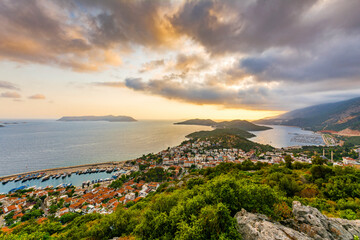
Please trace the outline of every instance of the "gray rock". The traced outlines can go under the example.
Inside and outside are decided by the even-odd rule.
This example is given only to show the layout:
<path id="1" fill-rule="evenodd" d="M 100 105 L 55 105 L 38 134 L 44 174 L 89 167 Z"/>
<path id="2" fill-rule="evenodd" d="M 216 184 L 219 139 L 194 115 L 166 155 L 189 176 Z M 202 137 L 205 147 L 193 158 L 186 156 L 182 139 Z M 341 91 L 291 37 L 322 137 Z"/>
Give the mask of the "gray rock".
<path id="1" fill-rule="evenodd" d="M 360 221 L 352 221 L 343 219 L 333 218 L 329 218 L 322 214 L 318 209 L 308 206 L 303 206 L 300 202 L 294 201 L 293 205 L 294 225 L 293 223 L 294 229 L 302 232 L 315 239 L 343 240 L 347 239 L 352 240 L 354 235 L 360 235 Z"/>
<path id="2" fill-rule="evenodd" d="M 237 229 L 242 236 L 244 240 L 305 240 L 312 239 L 305 234 L 280 224 L 272 221 L 267 217 L 265 215 L 249 213 L 243 209 L 235 215 L 237 222 Z"/>
<path id="3" fill-rule="evenodd" d="M 358 220 L 353 221 L 335 218 L 329 218 L 323 215 L 318 209 L 308 206 L 303 206 L 300 202 L 294 201 L 293 204 L 293 212 L 294 218 L 285 221 L 281 224 L 270 219 L 264 215 L 249 213 L 243 209 L 235 215 L 237 222 L 237 229 L 245 240 L 298 240 L 302 239 L 329 240 L 352 240 L 355 234 L 356 235 L 360 236 L 360 221 Z"/>

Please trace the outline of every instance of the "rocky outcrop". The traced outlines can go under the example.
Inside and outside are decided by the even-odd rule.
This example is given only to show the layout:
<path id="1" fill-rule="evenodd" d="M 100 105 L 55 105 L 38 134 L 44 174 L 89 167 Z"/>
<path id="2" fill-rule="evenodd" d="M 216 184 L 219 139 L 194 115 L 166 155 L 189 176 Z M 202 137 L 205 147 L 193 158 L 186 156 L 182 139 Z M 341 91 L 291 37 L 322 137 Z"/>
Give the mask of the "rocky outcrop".
<path id="1" fill-rule="evenodd" d="M 274 240 L 303 239 L 305 240 L 312 239 L 305 234 L 282 225 L 280 223 L 274 222 L 264 215 L 250 213 L 243 209 L 235 215 L 237 222 L 237 229 L 242 236 L 244 240 Z"/>
<path id="2" fill-rule="evenodd" d="M 318 209 L 311 207 L 301 205 L 298 201 L 293 201 L 293 214 L 294 218 L 285 221 L 281 224 L 270 219 L 264 215 L 258 214 L 250 213 L 243 209 L 235 215 L 237 222 L 237 229 L 245 240 L 305 240 L 309 239 L 322 240 L 352 240 L 355 234 L 356 235 L 360 236 L 360 220 L 352 221 L 343 219 L 329 218 L 320 213 Z"/>

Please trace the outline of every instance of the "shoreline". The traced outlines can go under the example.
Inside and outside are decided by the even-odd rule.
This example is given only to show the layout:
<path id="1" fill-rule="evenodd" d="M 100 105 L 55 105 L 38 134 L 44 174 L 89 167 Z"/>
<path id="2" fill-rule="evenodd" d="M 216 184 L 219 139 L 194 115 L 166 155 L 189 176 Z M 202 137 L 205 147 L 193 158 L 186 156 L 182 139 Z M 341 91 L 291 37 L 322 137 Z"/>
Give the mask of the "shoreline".
<path id="1" fill-rule="evenodd" d="M 82 171 L 86 170 L 90 168 L 107 168 L 112 167 L 110 168 L 119 167 L 123 167 L 126 162 L 132 160 L 127 160 L 123 161 L 115 161 L 109 162 L 95 163 L 79 165 L 70 166 L 54 168 L 44 169 L 31 171 L 8 175 L 4 176 L 0 176 L 0 181 L 6 181 L 19 176 L 20 175 L 24 176 L 32 174 L 42 173 L 51 174 L 58 174 L 63 173 L 67 171 L 70 173 L 74 173 L 78 171 Z"/>

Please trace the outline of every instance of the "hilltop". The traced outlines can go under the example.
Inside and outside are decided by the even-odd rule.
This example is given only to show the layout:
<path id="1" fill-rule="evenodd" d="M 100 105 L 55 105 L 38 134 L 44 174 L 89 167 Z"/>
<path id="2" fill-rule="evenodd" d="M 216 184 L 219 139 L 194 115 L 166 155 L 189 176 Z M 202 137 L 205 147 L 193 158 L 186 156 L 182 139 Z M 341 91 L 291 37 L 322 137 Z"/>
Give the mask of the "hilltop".
<path id="1" fill-rule="evenodd" d="M 240 129 L 234 128 L 227 128 L 223 129 L 217 129 L 210 131 L 200 131 L 192 133 L 186 136 L 186 137 L 191 138 L 200 138 L 217 137 L 227 135 L 234 135 L 239 136 L 245 138 L 250 138 L 255 136 L 255 135 L 246 131 Z"/>
<path id="2" fill-rule="evenodd" d="M 331 103 L 316 105 L 296 110 L 271 118 L 254 121 L 254 123 L 262 124 L 283 125 L 295 126 L 314 131 L 328 131 L 340 134 L 341 135 L 360 135 L 360 97 L 349 100 Z"/>
<path id="3" fill-rule="evenodd" d="M 247 139 L 255 136 L 255 135 L 246 131 L 236 128 L 225 128 L 223 129 L 217 129 L 210 131 L 200 131 L 192 133 L 186 136 L 186 137 L 196 141 L 203 140 L 208 140 L 212 142 L 216 142 L 220 143 L 221 147 L 228 148 L 237 148 L 241 149 L 245 151 L 249 151 L 252 149 L 259 149 L 263 151 L 269 151 L 273 150 L 273 147 L 269 145 L 265 145 L 256 143 Z"/>
<path id="4" fill-rule="evenodd" d="M 99 121 L 118 122 L 131 122 L 138 121 L 133 118 L 128 116 L 118 116 L 109 115 L 105 116 L 66 116 L 59 119 L 57 120 L 60 121 Z"/>
<path id="5" fill-rule="evenodd" d="M 236 129 L 234 128 L 240 129 L 246 131 L 259 131 L 271 129 L 270 127 L 262 126 L 260 126 L 245 120 L 238 120 L 226 121 L 216 122 L 210 119 L 192 119 L 181 122 L 175 123 L 173 124 L 184 125 L 194 125 L 209 126 L 217 128 L 229 128 Z"/>

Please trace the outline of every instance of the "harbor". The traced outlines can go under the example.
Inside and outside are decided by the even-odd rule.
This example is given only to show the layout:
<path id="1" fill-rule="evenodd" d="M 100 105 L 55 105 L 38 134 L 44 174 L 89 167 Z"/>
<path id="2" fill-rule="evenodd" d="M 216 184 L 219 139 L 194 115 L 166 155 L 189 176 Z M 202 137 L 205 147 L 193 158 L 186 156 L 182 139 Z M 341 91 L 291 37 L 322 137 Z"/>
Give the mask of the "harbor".
<path id="1" fill-rule="evenodd" d="M 1 183 L 0 186 L 0 193 L 6 193 L 18 190 L 29 188 L 41 189 L 48 188 L 52 188 L 72 186 L 82 186 L 114 180 L 119 176 L 128 172 L 123 162 L 107 162 L 109 163 L 92 164 L 82 165 L 62 168 L 50 169 L 7 176 L 0 178 Z"/>

